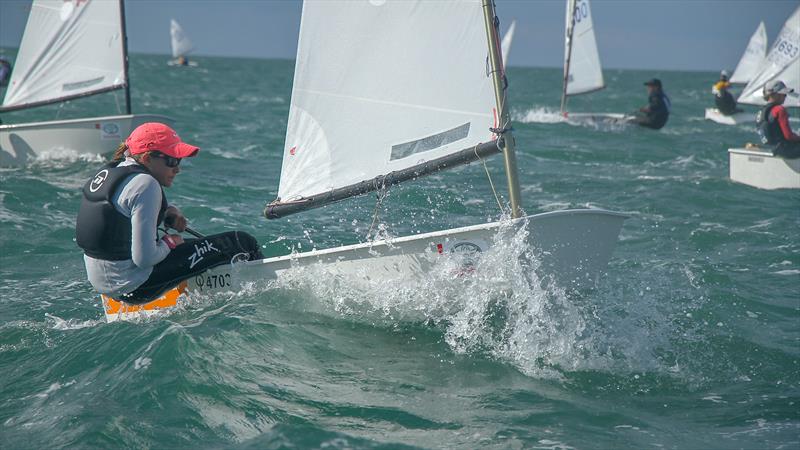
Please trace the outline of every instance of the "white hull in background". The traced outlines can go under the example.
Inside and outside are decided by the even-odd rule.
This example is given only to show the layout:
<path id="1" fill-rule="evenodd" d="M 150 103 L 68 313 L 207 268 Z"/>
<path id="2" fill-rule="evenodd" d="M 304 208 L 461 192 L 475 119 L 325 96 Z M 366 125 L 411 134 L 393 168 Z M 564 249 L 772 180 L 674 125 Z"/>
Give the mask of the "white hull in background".
<path id="1" fill-rule="evenodd" d="M 188 61 L 186 64 L 181 64 L 179 61 L 175 60 L 169 60 L 167 63 L 168 66 L 181 67 L 197 67 L 199 66 L 198 62 L 197 62 L 193 60 Z"/>
<path id="2" fill-rule="evenodd" d="M 386 281 L 422 279 L 441 258 L 455 257 L 468 265 L 493 245 L 495 236 L 501 230 L 502 222 L 484 224 L 392 239 L 301 253 L 223 266 L 188 280 L 188 290 L 202 292 L 239 290 L 244 283 L 274 280 L 290 268 L 317 265 L 327 273 L 345 277 L 351 285 L 368 288 L 371 283 Z M 516 232 L 518 226 L 527 222 L 528 239 L 540 264 L 538 273 L 541 278 L 554 279 L 559 286 L 568 289 L 590 287 L 605 270 L 616 245 L 623 222 L 628 216 L 621 213 L 595 209 L 583 209 L 549 212 L 516 219 L 510 230 Z"/>
<path id="3" fill-rule="evenodd" d="M 21 166 L 44 154 L 57 154 L 62 151 L 68 151 L 77 154 L 102 154 L 112 153 L 134 128 L 146 122 L 156 121 L 172 126 L 175 120 L 165 116 L 149 114 L 134 114 L 42 122 L 0 125 L 0 166 Z"/>
<path id="4" fill-rule="evenodd" d="M 565 122 L 580 123 L 590 123 L 601 124 L 618 125 L 627 124 L 634 120 L 635 116 L 628 115 L 620 113 L 568 113 L 565 118 Z"/>
<path id="5" fill-rule="evenodd" d="M 749 123 L 755 125 L 755 113 L 743 111 L 732 115 L 725 115 L 715 108 L 705 108 L 705 118 L 714 122 L 726 125 L 732 125 L 745 124 Z"/>
<path id="6" fill-rule="evenodd" d="M 733 181 L 766 190 L 783 189 L 800 189 L 800 159 L 786 159 L 773 155 L 770 151 L 743 149 L 729 149 L 729 177 Z"/>

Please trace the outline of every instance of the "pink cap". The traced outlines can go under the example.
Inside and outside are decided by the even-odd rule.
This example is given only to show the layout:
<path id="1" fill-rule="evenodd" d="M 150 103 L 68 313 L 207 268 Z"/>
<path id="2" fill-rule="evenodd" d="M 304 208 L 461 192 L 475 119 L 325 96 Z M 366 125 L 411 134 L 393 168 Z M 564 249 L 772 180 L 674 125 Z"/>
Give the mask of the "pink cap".
<path id="1" fill-rule="evenodd" d="M 165 124 L 154 122 L 149 122 L 141 125 L 135 129 L 125 141 L 131 155 L 139 154 L 151 151 L 158 151 L 166 155 L 178 158 L 192 157 L 196 155 L 200 148 L 183 142 L 174 130 Z"/>

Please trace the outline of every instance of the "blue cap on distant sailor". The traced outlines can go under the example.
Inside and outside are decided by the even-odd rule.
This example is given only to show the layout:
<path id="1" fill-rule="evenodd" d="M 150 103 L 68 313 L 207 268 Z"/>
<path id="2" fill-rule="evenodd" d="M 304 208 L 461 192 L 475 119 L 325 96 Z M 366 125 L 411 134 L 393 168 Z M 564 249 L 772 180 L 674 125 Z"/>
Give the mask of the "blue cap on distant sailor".
<path id="1" fill-rule="evenodd" d="M 661 81 L 658 79 L 656 77 L 645 82 L 644 85 L 648 85 L 656 86 L 660 88 L 662 87 Z"/>

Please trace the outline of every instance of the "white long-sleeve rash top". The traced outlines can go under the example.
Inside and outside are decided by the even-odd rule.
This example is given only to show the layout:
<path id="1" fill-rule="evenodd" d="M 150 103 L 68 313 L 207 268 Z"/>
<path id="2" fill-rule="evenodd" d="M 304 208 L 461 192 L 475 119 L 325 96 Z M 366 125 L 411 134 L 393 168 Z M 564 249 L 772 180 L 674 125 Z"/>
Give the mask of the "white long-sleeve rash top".
<path id="1" fill-rule="evenodd" d="M 121 183 L 112 200 L 116 210 L 126 217 L 130 218 L 132 227 L 131 259 L 116 261 L 101 260 L 84 255 L 84 261 L 89 281 L 99 293 L 114 296 L 130 293 L 143 284 L 151 274 L 154 266 L 166 258 L 170 251 L 166 243 L 157 239 L 157 221 L 162 199 L 161 187 L 156 179 L 147 174 L 132 174 Z M 138 164 L 133 158 L 128 158 L 118 166 L 126 166 Z"/>

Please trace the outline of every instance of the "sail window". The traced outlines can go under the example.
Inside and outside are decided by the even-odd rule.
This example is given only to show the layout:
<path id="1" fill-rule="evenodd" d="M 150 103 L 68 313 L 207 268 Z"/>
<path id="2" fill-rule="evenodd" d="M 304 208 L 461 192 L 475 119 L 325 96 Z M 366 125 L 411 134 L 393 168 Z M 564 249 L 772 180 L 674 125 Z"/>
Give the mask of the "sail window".
<path id="1" fill-rule="evenodd" d="M 470 123 L 468 122 L 455 128 L 416 140 L 392 146 L 390 160 L 397 160 L 419 153 L 435 149 L 467 137 L 470 129 Z"/>

